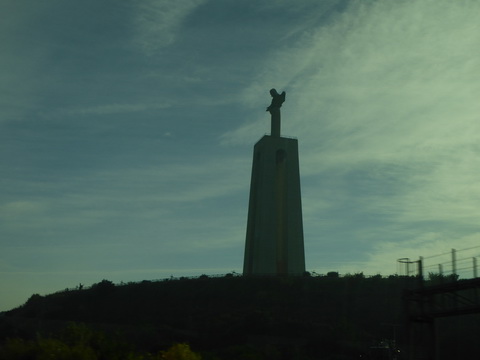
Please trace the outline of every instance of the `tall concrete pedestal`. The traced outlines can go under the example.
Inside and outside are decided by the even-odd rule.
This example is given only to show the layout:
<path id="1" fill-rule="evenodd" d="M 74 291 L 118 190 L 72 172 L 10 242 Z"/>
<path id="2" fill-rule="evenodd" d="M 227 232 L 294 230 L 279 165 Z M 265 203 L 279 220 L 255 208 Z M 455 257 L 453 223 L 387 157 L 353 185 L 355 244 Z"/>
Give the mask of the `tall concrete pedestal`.
<path id="1" fill-rule="evenodd" d="M 305 262 L 302 215 L 299 168 L 298 141 L 294 139 L 267 135 L 258 141 L 254 148 L 247 227 L 243 275 L 302 275 L 305 271 Z"/>

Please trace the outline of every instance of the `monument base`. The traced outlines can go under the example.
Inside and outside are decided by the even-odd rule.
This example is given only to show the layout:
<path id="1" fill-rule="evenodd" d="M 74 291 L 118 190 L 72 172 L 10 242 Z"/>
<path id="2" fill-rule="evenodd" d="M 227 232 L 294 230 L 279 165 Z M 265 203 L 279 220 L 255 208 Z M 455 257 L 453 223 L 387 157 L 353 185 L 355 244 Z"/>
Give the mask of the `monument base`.
<path id="1" fill-rule="evenodd" d="M 303 230 L 300 184 L 298 146 L 298 141 L 294 139 L 267 135 L 258 141 L 254 148 L 246 239 L 243 275 L 303 275 L 305 271 L 305 264 Z"/>

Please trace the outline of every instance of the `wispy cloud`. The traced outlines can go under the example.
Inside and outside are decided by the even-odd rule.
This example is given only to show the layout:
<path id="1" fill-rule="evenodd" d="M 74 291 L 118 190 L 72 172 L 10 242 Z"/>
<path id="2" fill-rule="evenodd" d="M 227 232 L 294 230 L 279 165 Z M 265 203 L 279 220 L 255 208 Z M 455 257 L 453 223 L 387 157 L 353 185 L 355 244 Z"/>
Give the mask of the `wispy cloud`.
<path id="1" fill-rule="evenodd" d="M 136 1 L 136 14 L 134 22 L 136 35 L 135 42 L 146 54 L 151 55 L 160 49 L 173 43 L 176 37 L 176 32 L 186 17 L 200 5 L 206 1 L 202 0 L 189 0 L 178 2 L 173 2 L 166 0 L 146 0 L 146 1 Z"/>
<path id="2" fill-rule="evenodd" d="M 36 232 L 35 238 L 48 239 L 50 233 L 80 233 L 80 237 L 86 228 L 93 228 L 124 221 L 134 224 L 139 221 L 152 223 L 148 227 L 155 227 L 157 223 L 173 224 L 181 220 L 186 213 L 204 207 L 203 203 L 210 201 L 219 201 L 223 198 L 247 189 L 249 164 L 242 158 L 234 160 L 224 158 L 210 159 L 214 164 L 203 163 L 195 164 L 165 164 L 159 167 L 102 170 L 60 179 L 52 179 L 42 187 L 40 184 L 23 182 L 23 186 L 37 188 L 36 196 L 30 198 L 26 194 L 2 203 L 0 207 L 0 214 L 3 224 L 3 230 L 7 233 L 21 233 Z M 206 224 L 204 218 L 209 216 L 209 212 L 216 210 L 206 208 L 203 214 L 192 214 L 189 222 L 182 225 L 183 229 L 189 229 L 194 233 Z M 216 214 L 219 223 L 225 224 L 228 214 Z M 35 239 L 26 239 L 29 243 Z M 223 220 L 217 216 L 225 216 Z M 183 213 L 179 214 L 179 208 Z M 72 234 L 72 238 L 78 237 Z"/>
<path id="3" fill-rule="evenodd" d="M 338 220 L 351 230 L 352 239 L 365 238 L 377 239 L 378 225 L 391 230 L 385 241 L 397 242 L 396 250 L 399 255 L 403 246 L 408 253 L 408 238 L 419 239 L 434 228 L 441 232 L 441 223 L 448 223 L 450 231 L 458 231 L 457 237 L 444 233 L 442 239 L 461 244 L 468 231 L 477 232 L 479 188 L 474 179 L 479 177 L 480 103 L 480 49 L 479 26 L 474 14 L 480 9 L 480 5 L 473 1 L 454 3 L 447 1 L 408 1 L 400 2 L 352 2 L 344 12 L 338 13 L 335 20 L 304 34 L 294 48 L 287 47 L 272 54 L 267 68 L 261 69 L 259 82 L 245 90 L 245 99 L 257 105 L 261 84 L 273 84 L 288 91 L 283 113 L 283 133 L 296 135 L 300 138 L 301 167 L 307 186 L 331 186 L 336 196 L 330 197 L 328 189 L 308 188 L 308 194 L 314 198 L 306 201 L 305 215 L 319 218 L 335 210 L 340 211 L 343 196 L 365 213 L 388 218 L 387 222 L 366 224 L 367 231 L 356 228 L 352 221 L 352 209 L 344 208 L 341 212 L 345 217 Z M 246 141 L 258 130 L 255 124 L 250 123 L 225 135 L 223 141 L 238 142 Z M 389 251 L 386 247 L 377 247 L 376 255 Z M 308 225 L 321 234 L 322 226 Z M 411 228 L 406 232 L 399 232 L 398 228 Z"/>
<path id="4" fill-rule="evenodd" d="M 336 1 L 259 1 L 254 4 L 238 1 L 136 1 L 115 8 L 115 12 L 93 0 L 74 13 L 70 6 L 54 3 L 7 13 L 16 15 L 0 25 L 9 38 L 0 65 L 2 69 L 1 147 L 0 160 L 2 169 L 0 210 L 2 251 L 6 244 L 12 257 L 2 252 L 2 269 L 30 272 L 32 262 L 44 248 L 35 271 L 84 273 L 88 268 L 104 271 L 145 271 L 161 269 L 203 269 L 212 265 L 241 264 L 253 143 L 269 130 L 269 88 L 287 91 L 287 100 L 282 109 L 282 134 L 299 138 L 307 265 L 308 269 L 392 273 L 397 257 L 427 256 L 437 248 L 461 248 L 474 242 L 479 233 L 480 123 L 480 44 L 477 0 Z M 81 244 L 79 249 L 67 248 L 73 244 Z"/>
<path id="5" fill-rule="evenodd" d="M 163 103 L 143 103 L 121 104 L 117 103 L 94 106 L 75 109 L 62 110 L 62 109 L 55 111 L 55 115 L 101 115 L 123 113 L 121 114 L 136 112 L 140 112 L 148 110 L 152 110 L 165 109 L 170 107 L 173 105 L 170 103 Z"/>

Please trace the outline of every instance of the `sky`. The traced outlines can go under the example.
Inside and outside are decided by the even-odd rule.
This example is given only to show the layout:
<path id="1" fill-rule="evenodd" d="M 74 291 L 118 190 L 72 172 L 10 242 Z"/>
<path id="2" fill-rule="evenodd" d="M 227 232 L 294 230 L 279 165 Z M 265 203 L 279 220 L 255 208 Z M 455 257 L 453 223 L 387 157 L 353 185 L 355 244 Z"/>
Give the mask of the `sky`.
<path id="1" fill-rule="evenodd" d="M 465 257 L 480 255 L 480 26 L 480 2 L 476 0 L 276 0 L 186 0 L 64 1 L 4 0 L 0 2 L 0 92 L 0 312 L 21 305 L 35 292 L 42 295 L 107 279 L 116 283 L 179 277 L 242 272 L 253 146 L 269 129 L 270 88 L 288 93 L 282 109 L 282 135 L 299 138 L 304 233 L 307 270 L 315 274 L 337 272 L 391 275 L 400 271 L 396 259 L 425 257 L 473 248 Z"/>

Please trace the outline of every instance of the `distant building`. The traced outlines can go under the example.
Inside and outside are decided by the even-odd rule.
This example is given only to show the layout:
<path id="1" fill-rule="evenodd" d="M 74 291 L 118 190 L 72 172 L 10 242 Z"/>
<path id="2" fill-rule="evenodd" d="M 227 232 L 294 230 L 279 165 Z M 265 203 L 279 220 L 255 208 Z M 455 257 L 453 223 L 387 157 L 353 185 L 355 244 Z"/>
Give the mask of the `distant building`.
<path id="1" fill-rule="evenodd" d="M 280 108 L 286 94 L 279 95 L 272 89 L 272 105 L 266 110 L 271 112 L 272 120 L 272 133 L 261 138 L 254 147 L 245 250 L 243 275 L 303 275 L 305 271 L 305 263 L 303 229 L 300 182 L 298 147 L 297 139 L 280 137 Z M 276 96 L 284 96 L 278 107 L 278 100 L 274 103 Z"/>

